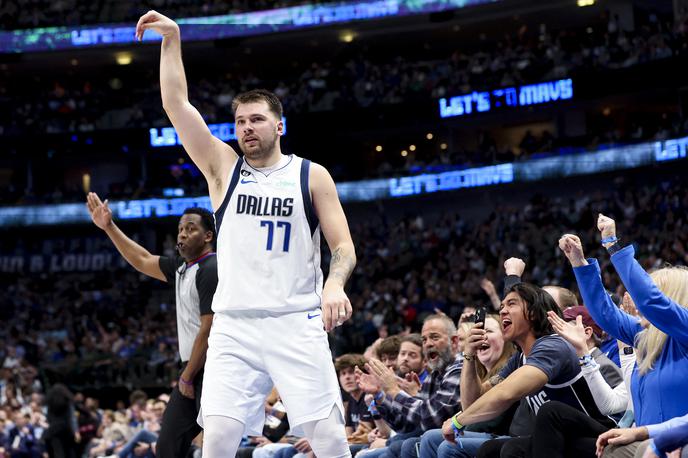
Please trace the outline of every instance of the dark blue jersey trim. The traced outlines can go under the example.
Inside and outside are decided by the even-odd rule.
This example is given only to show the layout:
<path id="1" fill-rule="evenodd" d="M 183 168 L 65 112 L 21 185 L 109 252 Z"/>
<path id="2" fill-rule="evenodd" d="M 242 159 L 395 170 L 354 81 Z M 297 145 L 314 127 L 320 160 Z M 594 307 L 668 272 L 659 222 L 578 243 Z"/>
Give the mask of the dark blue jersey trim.
<path id="1" fill-rule="evenodd" d="M 313 236 L 317 228 L 319 223 L 311 198 L 309 187 L 309 173 L 311 160 L 302 159 L 300 174 L 300 181 L 302 197 L 306 216 L 311 232 L 311 236 Z"/>
<path id="2" fill-rule="evenodd" d="M 243 158 L 239 157 L 238 159 L 231 177 L 228 189 L 224 199 L 222 203 L 215 213 L 216 233 L 219 235 L 221 225 L 223 217 L 232 195 L 234 190 L 238 183 L 243 162 Z"/>

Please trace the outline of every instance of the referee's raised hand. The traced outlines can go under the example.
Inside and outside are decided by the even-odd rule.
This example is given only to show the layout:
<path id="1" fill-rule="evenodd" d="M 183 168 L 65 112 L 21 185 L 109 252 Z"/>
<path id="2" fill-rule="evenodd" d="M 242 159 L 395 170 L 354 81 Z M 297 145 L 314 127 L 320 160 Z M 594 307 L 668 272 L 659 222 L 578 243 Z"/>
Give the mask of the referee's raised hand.
<path id="1" fill-rule="evenodd" d="M 108 205 L 108 199 L 102 202 L 97 194 L 93 192 L 89 192 L 87 196 L 87 200 L 86 204 L 93 221 L 100 229 L 105 230 L 108 226 L 112 224 L 112 212 Z"/>

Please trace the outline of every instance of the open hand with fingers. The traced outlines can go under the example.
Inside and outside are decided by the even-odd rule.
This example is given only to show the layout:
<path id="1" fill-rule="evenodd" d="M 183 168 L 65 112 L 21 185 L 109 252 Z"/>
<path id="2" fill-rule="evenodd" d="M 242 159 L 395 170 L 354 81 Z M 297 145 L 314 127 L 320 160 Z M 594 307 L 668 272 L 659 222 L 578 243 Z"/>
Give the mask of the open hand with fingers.
<path id="1" fill-rule="evenodd" d="M 599 458 L 603 456 L 605 447 L 609 445 L 626 445 L 635 442 L 647 439 L 649 435 L 646 427 L 637 427 L 635 428 L 615 428 L 601 434 L 596 441 L 596 453 Z"/>
<path id="2" fill-rule="evenodd" d="M 366 393 L 374 395 L 381 391 L 380 383 L 376 377 L 372 375 L 368 374 L 364 372 L 357 366 L 354 370 L 354 374 L 355 380 L 360 389 Z"/>
<path id="3" fill-rule="evenodd" d="M 96 226 L 104 230 L 112 224 L 112 212 L 108 205 L 108 199 L 102 202 L 97 194 L 93 192 L 88 192 L 86 205 L 93 221 Z"/>
<path id="4" fill-rule="evenodd" d="M 559 241 L 559 247 L 563 252 L 573 267 L 580 267 L 588 264 L 583 252 L 582 244 L 578 236 L 571 234 L 564 234 Z"/>
<path id="5" fill-rule="evenodd" d="M 416 396 L 420 390 L 421 386 L 420 380 L 417 374 L 413 371 L 406 374 L 405 377 L 397 377 L 397 381 L 401 389 L 411 396 Z"/>
<path id="6" fill-rule="evenodd" d="M 587 341 L 588 337 L 585 331 L 585 327 L 582 320 L 584 316 L 578 315 L 574 324 L 567 322 L 560 317 L 553 311 L 549 311 L 547 314 L 547 318 L 556 333 L 569 342 L 574 348 L 579 356 L 587 355 Z"/>
<path id="7" fill-rule="evenodd" d="M 393 371 L 386 366 L 385 364 L 378 360 L 373 358 L 366 364 L 366 368 L 369 374 L 373 375 L 378 381 L 381 389 L 388 395 L 392 397 L 396 396 L 400 390 L 397 378 Z"/>

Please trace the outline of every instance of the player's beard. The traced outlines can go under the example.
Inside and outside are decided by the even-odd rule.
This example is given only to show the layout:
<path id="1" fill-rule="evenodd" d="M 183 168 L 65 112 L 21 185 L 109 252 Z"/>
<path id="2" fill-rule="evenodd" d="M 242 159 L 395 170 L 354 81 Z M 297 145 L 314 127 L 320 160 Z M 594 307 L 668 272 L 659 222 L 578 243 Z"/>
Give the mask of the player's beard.
<path id="1" fill-rule="evenodd" d="M 263 159 L 267 157 L 271 154 L 274 149 L 279 137 L 278 135 L 273 135 L 275 136 L 268 140 L 264 143 L 259 139 L 259 148 L 248 148 L 242 143 L 240 143 L 240 147 L 246 158 L 252 160 L 258 160 Z"/>

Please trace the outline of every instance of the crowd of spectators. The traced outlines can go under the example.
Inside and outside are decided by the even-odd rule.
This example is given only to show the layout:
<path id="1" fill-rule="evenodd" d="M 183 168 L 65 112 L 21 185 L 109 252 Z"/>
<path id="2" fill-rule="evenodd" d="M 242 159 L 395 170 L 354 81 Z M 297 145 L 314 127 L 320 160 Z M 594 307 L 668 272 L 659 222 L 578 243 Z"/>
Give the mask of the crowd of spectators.
<path id="1" fill-rule="evenodd" d="M 167 394 L 151 397 L 141 390 L 132 390 L 126 399 L 120 399 L 109 408 L 102 408 L 98 399 L 80 392 L 73 393 L 63 384 L 54 385 L 44 393 L 35 387 L 28 397 L 22 397 L 22 392 L 5 374 L 0 382 L 4 393 L 0 405 L 0 455 L 4 458 L 41 458 L 45 456 L 68 456 L 89 458 L 102 457 L 153 457 L 161 421 L 169 398 Z M 61 449 L 56 447 L 55 434 L 56 412 L 65 415 L 67 436 L 61 438 Z M 201 448 L 197 442 L 193 447 L 191 453 Z"/>
<path id="2" fill-rule="evenodd" d="M 615 18 L 589 29 L 531 30 L 525 27 L 495 43 L 483 42 L 476 50 L 467 45 L 448 57 L 422 61 L 405 59 L 400 56 L 385 61 L 362 52 L 353 57 L 285 68 L 284 79 L 259 78 L 249 67 L 244 75 L 235 73 L 208 75 L 201 71 L 190 72 L 190 97 L 209 123 L 229 121 L 231 101 L 237 92 L 260 86 L 273 89 L 282 99 L 287 115 L 295 113 L 347 109 L 359 110 L 367 107 L 417 102 L 478 89 L 563 77 L 581 71 L 622 68 L 651 61 L 685 54 L 685 28 L 683 24 L 672 25 L 652 16 L 634 31 L 623 31 Z M 76 71 L 65 78 L 35 75 L 29 86 L 24 79 L 14 77 L 7 66 L 1 71 L 0 98 L 15 108 L 0 113 L 0 135 L 29 136 L 67 132 L 82 134 L 109 129 L 140 128 L 170 125 L 161 107 L 158 89 L 142 82 L 157 82 L 156 69 L 146 76 L 122 71 L 92 80 Z M 675 112 L 635 114 L 631 112 L 617 118 L 615 114 L 587 120 L 588 134 L 574 138 L 561 136 L 554 132 L 526 132 L 521 140 L 512 144 L 498 144 L 488 130 L 478 133 L 477 148 L 453 147 L 441 150 L 438 143 L 409 152 L 406 157 L 387 157 L 352 178 L 347 169 L 333 171 L 337 181 L 439 171 L 525 159 L 542 154 L 578 151 L 599 146 L 675 137 L 688 132 L 688 123 Z M 53 186 L 41 181 L 42 189 L 26 187 L 23 174 L 17 173 L 0 185 L 0 204 L 58 203 L 79 201 L 84 197 L 80 184 L 62 183 L 58 176 L 52 177 Z M 170 167 L 170 173 L 155 177 L 130 176 L 123 182 L 113 183 L 107 191 L 112 198 L 160 196 L 164 187 L 183 188 L 188 196 L 205 192 L 200 180 L 192 180 L 188 170 L 176 165 Z"/>
<path id="3" fill-rule="evenodd" d="M 190 75 L 189 87 L 191 100 L 208 122 L 225 122 L 232 118 L 231 101 L 238 92 L 257 87 L 272 89 L 282 100 L 286 114 L 365 108 L 373 106 L 406 104 L 479 90 L 566 77 L 581 71 L 623 68 L 656 60 L 685 55 L 685 28 L 683 24 L 673 24 L 654 17 L 632 31 L 620 30 L 618 26 L 600 24 L 594 27 L 557 30 L 534 30 L 524 27 L 496 42 L 476 42 L 457 49 L 451 54 L 422 59 L 410 59 L 402 55 L 390 57 L 374 56 L 368 51 L 348 52 L 329 61 L 308 62 L 298 61 L 270 72 L 248 65 L 242 72 L 208 73 L 196 67 Z M 157 69 L 151 69 L 146 76 L 132 72 L 109 73 L 108 77 L 90 77 L 74 69 L 67 76 L 35 75 L 30 82 L 15 77 L 6 66 L 0 79 L 0 97 L 15 107 L 12 113 L 0 118 L 0 134 L 79 132 L 117 128 L 162 126 L 169 125 L 160 103 L 159 91 L 150 85 L 158 82 Z M 439 54 L 430 47 L 426 55 Z"/>
<path id="4" fill-rule="evenodd" d="M 681 230 L 688 205 L 688 190 L 679 178 L 642 187 L 632 183 L 620 184 L 613 196 L 603 192 L 562 197 L 535 196 L 525 207 L 499 206 L 483 219 L 473 221 L 453 212 L 438 216 L 418 215 L 391 222 L 382 214 L 351 222 L 359 262 L 350 284 L 354 316 L 333 338 L 336 353 L 362 350 L 381 335 L 416 328 L 423 316 L 437 309 L 456 319 L 463 308 L 487 302 L 481 279 L 500 280 L 500 261 L 512 255 L 534 262 L 529 278 L 540 284 L 562 284 L 570 287 L 571 279 L 552 247 L 561 233 L 571 229 L 593 241 L 592 222 L 598 211 L 619 215 L 625 238 L 638 244 L 642 264 L 648 267 L 669 263 L 688 263 L 688 240 Z M 3 256 L 36 254 L 57 259 L 64 253 L 110 253 L 107 270 L 88 272 L 64 272 L 46 262 L 42 271 L 31 271 L 27 261 L 24 273 L 4 273 L 2 316 L 2 355 L 4 367 L 21 372 L 21 390 L 27 393 L 40 387 L 41 380 L 64 381 L 81 387 L 101 384 L 166 383 L 177 364 L 173 294 L 162 284 L 126 269 L 106 239 L 92 236 L 30 242 L 26 240 L 4 245 Z M 162 253 L 173 254 L 174 239 L 163 235 Z M 613 291 L 614 281 L 610 275 L 605 282 Z M 323 266 L 329 265 L 325 256 Z"/>
<path id="5" fill-rule="evenodd" d="M 600 256 L 602 248 L 593 244 L 597 236 L 594 223 L 598 212 L 616 215 L 619 233 L 637 248 L 637 257 L 645 269 L 671 264 L 688 264 L 688 237 L 682 230 L 688 205 L 688 188 L 679 176 L 642 184 L 618 178 L 613 190 L 546 197 L 535 194 L 524 206 L 500 205 L 482 218 L 465 218 L 458 212 L 416 215 L 390 221 L 383 213 L 350 221 L 359 261 L 350 283 L 350 295 L 355 315 L 332 335 L 333 353 L 361 352 L 380 338 L 418 330 L 428 316 L 441 311 L 455 322 L 465 310 L 488 304 L 504 273 L 499 267 L 506 258 L 517 255 L 528 263 L 527 280 L 540 284 L 557 284 L 576 289 L 571 273 L 556 249 L 558 239 L 563 232 L 576 232 L 586 243 L 586 254 L 600 258 L 603 281 L 609 290 L 621 292 L 619 280 L 611 272 L 608 257 Z M 0 413 L 4 428 L 0 433 L 0 445 L 12 457 L 11 446 L 25 447 L 28 453 L 42 453 L 40 437 L 48 428 L 43 392 L 60 381 L 76 390 L 121 385 L 131 390 L 139 386 L 167 387 L 176 378 L 178 365 L 172 290 L 124 267 L 124 262 L 112 261 L 104 271 L 72 273 L 52 269 L 3 274 L 2 322 Z M 153 423 L 161 404 L 143 399 L 138 406 L 102 412 L 95 401 L 76 396 L 81 446 L 94 450 L 90 457 L 121 451 L 136 433 L 136 442 L 154 443 L 156 431 L 140 432 Z M 36 254 L 61 257 L 66 253 L 112 253 L 109 242 L 102 237 L 88 236 L 3 243 L 3 255 Z M 166 255 L 174 252 L 174 240 L 165 235 L 160 248 Z"/>

